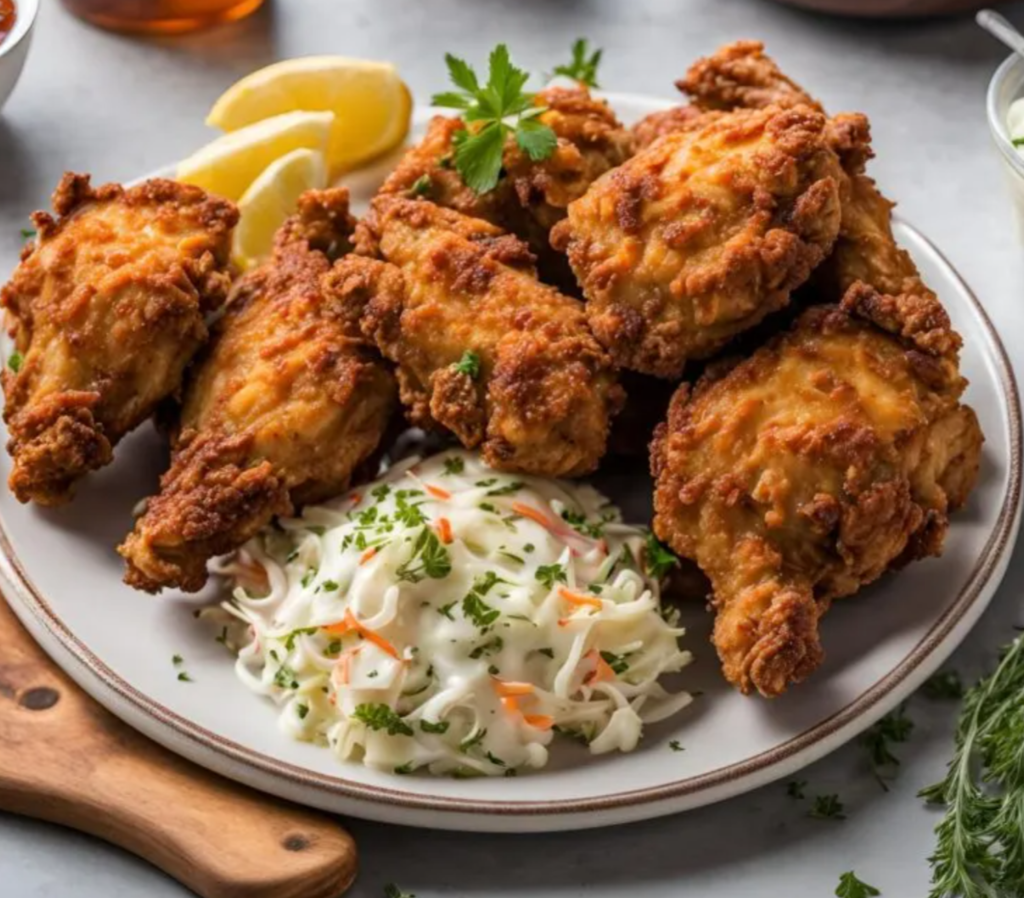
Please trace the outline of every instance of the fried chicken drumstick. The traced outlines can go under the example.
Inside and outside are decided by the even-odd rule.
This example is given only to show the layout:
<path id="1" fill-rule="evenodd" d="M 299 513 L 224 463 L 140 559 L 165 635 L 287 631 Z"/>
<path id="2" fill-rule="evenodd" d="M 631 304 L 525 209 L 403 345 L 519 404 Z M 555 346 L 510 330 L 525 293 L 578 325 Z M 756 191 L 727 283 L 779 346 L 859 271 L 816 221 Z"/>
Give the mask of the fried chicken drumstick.
<path id="1" fill-rule="evenodd" d="M 324 500 L 348 488 L 354 473 L 374 455 L 397 404 L 397 388 L 389 369 L 360 333 L 359 310 L 330 288 L 331 259 L 347 250 L 354 223 L 348 213 L 348 192 L 343 189 L 309 192 L 300 199 L 300 212 L 279 230 L 272 259 L 239 280 L 208 348 L 189 376 L 170 470 L 162 478 L 160 490 L 119 550 L 127 561 L 126 583 L 152 593 L 171 586 L 195 592 L 207 581 L 207 560 L 240 546 L 278 515 L 290 514 L 297 505 Z"/>
<path id="2" fill-rule="evenodd" d="M 551 227 L 564 218 L 569 203 L 581 196 L 600 175 L 624 162 L 633 153 L 633 136 L 621 125 L 606 102 L 592 97 L 585 87 L 550 87 L 536 94 L 535 103 L 548 109 L 538 119 L 554 131 L 559 141 L 550 158 L 533 162 L 510 137 L 504 150 L 504 174 L 494 191 L 478 195 L 466 185 L 452 163 L 455 138 L 467 127 L 459 118 L 434 117 L 422 142 L 408 152 L 381 188 L 380 194 L 421 196 L 438 204 L 490 222 L 526 240 L 537 258 L 542 273 L 549 281 L 563 288 L 576 285 L 562 255 L 553 251 L 548 240 Z"/>
<path id="3" fill-rule="evenodd" d="M 178 391 L 185 367 L 207 337 L 204 318 L 223 303 L 230 283 L 226 271 L 232 230 L 239 216 L 234 205 L 193 187 L 158 178 L 127 189 L 113 183 L 92 189 L 88 175 L 66 174 L 52 197 L 56 217 L 41 211 L 33 215 L 37 235 L 23 250 L 21 263 L 0 295 L 9 331 L 22 358 L 18 371 L 4 370 L 5 411 L 13 466 L 8 485 L 19 500 L 54 506 L 70 500 L 75 481 L 110 462 L 114 447 L 122 437 L 152 415 L 159 402 Z"/>
<path id="4" fill-rule="evenodd" d="M 491 224 L 424 201 L 385 196 L 375 199 L 371 213 L 358 227 L 359 250 L 385 261 L 350 257 L 337 265 L 332 277 L 366 304 L 363 330 L 397 366 L 402 398 L 413 424 L 427 428 L 440 426 L 452 432 L 467 448 L 481 447 L 486 463 L 495 468 L 557 477 L 582 475 L 595 469 L 605 451 L 610 421 L 624 398 L 611 361 L 589 332 L 581 304 L 537 280 L 532 254 L 524 243 Z"/>
<path id="5" fill-rule="evenodd" d="M 803 284 L 831 250 L 839 228 L 842 168 L 825 138 L 826 117 L 812 108 L 797 106 L 704 116 L 691 127 L 665 135 L 615 170 L 601 177 L 583 197 L 570 205 L 567 219 L 553 229 L 554 245 L 565 250 L 587 299 L 587 317 L 596 336 L 621 367 L 665 378 L 678 378 L 688 360 L 705 358 L 788 302 L 791 291 Z"/>
<path id="6" fill-rule="evenodd" d="M 975 480 L 983 438 L 973 411 L 958 401 L 966 383 L 957 370 L 959 339 L 940 304 L 931 297 L 883 296 L 863 284 L 851 289 L 841 305 L 818 305 L 803 313 L 794 326 L 724 374 L 706 374 L 691 392 L 685 384 L 677 393 L 652 446 L 652 468 L 656 481 L 654 532 L 680 554 L 696 561 L 713 583 L 714 641 L 727 679 L 742 691 L 774 696 L 807 677 L 823 660 L 817 622 L 834 598 L 850 595 L 888 569 L 941 552 L 950 512 L 964 504 Z"/>

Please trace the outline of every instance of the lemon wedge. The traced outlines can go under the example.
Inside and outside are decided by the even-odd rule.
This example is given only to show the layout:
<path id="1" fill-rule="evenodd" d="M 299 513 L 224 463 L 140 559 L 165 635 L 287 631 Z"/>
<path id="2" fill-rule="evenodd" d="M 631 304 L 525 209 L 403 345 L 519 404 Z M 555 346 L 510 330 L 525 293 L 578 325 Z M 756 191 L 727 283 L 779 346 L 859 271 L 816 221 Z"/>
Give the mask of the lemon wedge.
<path id="1" fill-rule="evenodd" d="M 268 118 L 219 138 L 201 149 L 179 164 L 176 177 L 179 181 L 196 185 L 231 200 L 238 200 L 256 179 L 275 160 L 298 149 L 309 149 L 324 153 L 329 145 L 334 116 L 331 112 L 296 111 Z"/>
<path id="2" fill-rule="evenodd" d="M 207 124 L 230 133 L 267 118 L 296 110 L 333 112 L 335 117 L 327 159 L 333 173 L 355 167 L 398 146 L 408 133 L 412 104 L 411 94 L 391 63 L 355 59 L 337 56 L 316 56 L 283 61 L 261 69 L 238 81 L 217 100 L 206 119 Z"/>
<path id="3" fill-rule="evenodd" d="M 235 232 L 232 252 L 235 263 L 244 270 L 254 266 L 271 252 L 274 234 L 288 216 L 294 212 L 299 196 L 309 189 L 323 189 L 328 181 L 324 155 L 316 150 L 298 149 L 276 160 L 254 181 L 239 201 L 240 220 Z"/>

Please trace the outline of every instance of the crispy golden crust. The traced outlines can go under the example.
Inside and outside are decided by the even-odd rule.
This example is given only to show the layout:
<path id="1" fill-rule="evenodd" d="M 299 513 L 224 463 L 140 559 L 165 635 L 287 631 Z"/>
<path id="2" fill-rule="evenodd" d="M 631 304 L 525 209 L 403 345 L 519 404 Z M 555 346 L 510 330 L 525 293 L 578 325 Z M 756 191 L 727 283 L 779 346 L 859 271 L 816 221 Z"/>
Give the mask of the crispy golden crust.
<path id="1" fill-rule="evenodd" d="M 646 116 L 632 126 L 631 130 L 634 136 L 637 151 L 644 149 L 665 135 L 694 129 L 704 124 L 709 113 L 695 105 L 685 105 L 657 111 Z"/>
<path id="2" fill-rule="evenodd" d="M 19 372 L 4 370 L 5 417 L 10 433 L 8 449 L 14 461 L 8 484 L 19 500 L 55 506 L 69 500 L 76 480 L 111 461 L 113 448 L 123 436 L 151 415 L 159 402 L 178 390 L 185 366 L 206 338 L 205 316 L 223 303 L 230 282 L 226 271 L 231 233 L 238 216 L 235 206 L 196 188 L 157 178 L 127 190 L 113 183 L 92 189 L 88 176 L 66 173 L 52 198 L 56 218 L 42 211 L 32 216 L 38 235 L 23 251 L 21 264 L 0 293 L 8 328 L 23 358 Z"/>
<path id="3" fill-rule="evenodd" d="M 824 657 L 816 625 L 832 599 L 850 594 L 891 567 L 940 552 L 949 512 L 964 503 L 976 477 L 982 438 L 974 413 L 958 401 L 966 383 L 956 369 L 959 340 L 940 305 L 917 297 L 885 297 L 859 284 L 839 306 L 818 306 L 804 313 L 792 328 L 742 362 L 704 377 L 693 390 L 680 388 L 652 446 L 652 470 L 657 480 L 655 531 L 679 553 L 695 560 L 712 581 L 716 614 L 714 639 L 727 679 L 742 690 L 774 697 L 812 672 Z"/>
<path id="4" fill-rule="evenodd" d="M 567 289 L 575 283 L 562 255 L 550 249 L 549 230 L 565 216 L 568 204 L 583 194 L 598 176 L 626 160 L 635 149 L 632 134 L 620 124 L 606 102 L 592 97 L 584 87 L 551 87 L 536 94 L 536 103 L 548 108 L 538 119 L 553 129 L 559 140 L 556 149 L 548 159 L 534 162 L 510 138 L 504 152 L 504 174 L 494 191 L 478 196 L 466 185 L 452 164 L 454 135 L 466 128 L 461 120 L 435 116 L 420 144 L 410 149 L 380 190 L 380 194 L 412 197 L 414 185 L 418 185 L 415 193 L 437 204 L 492 223 L 525 239 L 538 259 L 539 268 L 546 279 Z"/>
<path id="5" fill-rule="evenodd" d="M 193 592 L 206 583 L 208 559 L 238 547 L 278 515 L 290 513 L 295 506 L 328 498 L 347 488 L 355 472 L 374 455 L 395 406 L 396 386 L 388 368 L 362 336 L 359 324 L 360 309 L 331 287 L 329 258 L 322 249 L 348 246 L 352 226 L 345 189 L 309 192 L 300 203 L 300 213 L 279 231 L 273 258 L 241 279 L 207 349 L 192 373 L 185 394 L 171 468 L 163 478 L 160 491 L 119 550 L 127 562 L 126 583 L 149 592 L 175 586 Z"/>
<path id="6" fill-rule="evenodd" d="M 800 107 L 737 112 L 713 117 L 694 130 L 667 135 L 595 183 L 585 196 L 570 206 L 568 219 L 556 228 L 552 240 L 565 250 L 588 300 L 587 315 L 595 335 L 622 367 L 666 378 L 679 377 L 687 360 L 705 357 L 788 302 L 791 291 L 803 283 L 830 250 L 839 228 L 841 168 L 824 138 L 825 118 L 819 112 Z"/>
<path id="7" fill-rule="evenodd" d="M 386 264 L 370 260 L 345 259 L 333 275 L 365 304 L 364 331 L 397 366 L 402 398 L 412 422 L 421 427 L 443 426 L 470 448 L 481 446 L 486 463 L 496 468 L 553 476 L 575 476 L 594 470 L 605 451 L 610 421 L 623 400 L 610 359 L 591 336 L 580 303 L 537 281 L 532 256 L 525 244 L 488 223 L 423 201 L 380 196 L 359 228 L 359 245 L 375 247 Z M 476 354 L 481 365 L 476 378 L 454 367 L 468 350 Z"/>

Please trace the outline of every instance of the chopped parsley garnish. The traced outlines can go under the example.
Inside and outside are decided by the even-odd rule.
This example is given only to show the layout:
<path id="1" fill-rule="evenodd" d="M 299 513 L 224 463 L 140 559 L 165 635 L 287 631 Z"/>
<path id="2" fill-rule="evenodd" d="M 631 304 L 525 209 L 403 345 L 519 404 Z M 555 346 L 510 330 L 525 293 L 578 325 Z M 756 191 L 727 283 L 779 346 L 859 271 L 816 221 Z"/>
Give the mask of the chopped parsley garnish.
<path id="1" fill-rule="evenodd" d="M 23 362 L 23 356 L 19 351 L 15 350 L 8 356 L 8 367 L 15 373 L 19 372 Z"/>
<path id="2" fill-rule="evenodd" d="M 885 716 L 868 729 L 862 739 L 862 743 L 867 750 L 876 778 L 883 789 L 888 790 L 883 778 L 883 774 L 890 772 L 892 768 L 899 765 L 900 761 L 893 753 L 891 748 L 892 744 L 907 742 L 915 725 L 905 714 L 905 706 L 901 705 L 897 710 Z"/>
<path id="3" fill-rule="evenodd" d="M 178 673 L 177 678 L 179 681 L 186 682 L 194 682 L 190 676 L 187 672 L 182 671 Z"/>
<path id="4" fill-rule="evenodd" d="M 588 521 L 587 517 L 583 514 L 569 509 L 564 509 L 561 514 L 562 519 L 564 520 L 578 532 L 591 538 L 598 539 L 602 537 L 604 529 L 603 523 Z"/>
<path id="5" fill-rule="evenodd" d="M 286 650 L 290 652 L 294 649 L 296 638 L 301 635 L 313 635 L 318 631 L 319 627 L 307 627 L 305 628 L 299 628 L 289 632 L 285 638 L 284 643 Z"/>
<path id="6" fill-rule="evenodd" d="M 339 585 L 335 580 L 327 579 L 320 585 L 320 589 L 324 591 L 336 591 L 339 589 Z"/>
<path id="7" fill-rule="evenodd" d="M 836 794 L 818 795 L 813 800 L 813 805 L 808 816 L 819 819 L 835 819 L 839 820 L 846 819 L 843 805 Z"/>
<path id="8" fill-rule="evenodd" d="M 858 879 L 852 870 L 840 875 L 839 883 L 834 893 L 837 898 L 873 898 L 882 894 L 878 889 Z"/>
<path id="9" fill-rule="evenodd" d="M 545 585 L 548 590 L 553 589 L 556 582 L 565 584 L 567 581 L 567 575 L 564 565 L 557 564 L 545 565 L 539 566 L 535 573 L 535 579 Z"/>
<path id="10" fill-rule="evenodd" d="M 309 709 L 308 705 L 302 704 L 298 704 L 296 708 L 297 714 L 300 719 L 305 719 L 309 713 Z"/>
<path id="11" fill-rule="evenodd" d="M 468 126 L 468 130 L 458 132 L 454 154 L 455 167 L 470 188 L 479 194 L 488 192 L 497 185 L 502 169 L 504 147 L 507 135 L 514 135 L 517 144 L 534 162 L 548 158 L 557 146 L 557 137 L 549 127 L 535 119 L 545 111 L 544 107 L 534 105 L 534 94 L 522 91 L 530 75 L 512 64 L 507 47 L 500 43 L 490 54 L 487 85 L 481 86 L 474 70 L 468 63 L 450 54 L 445 57 L 451 81 L 459 90 L 436 94 L 432 100 L 433 105 L 460 110 Z"/>
<path id="12" fill-rule="evenodd" d="M 297 689 L 299 685 L 295 671 L 286 665 L 283 665 L 279 667 L 274 676 L 274 684 L 282 688 L 286 688 Z"/>
<path id="13" fill-rule="evenodd" d="M 26 241 L 32 239 L 37 236 L 37 231 L 34 229 L 30 229 L 22 228 L 20 231 L 21 238 Z"/>
<path id="14" fill-rule="evenodd" d="M 544 655 L 550 659 L 554 659 L 554 652 L 552 648 L 546 647 L 535 650 L 540 654 Z"/>
<path id="15" fill-rule="evenodd" d="M 460 751 L 464 753 L 468 752 L 468 750 L 481 743 L 487 734 L 487 728 L 481 728 L 473 734 L 462 741 L 459 746 Z"/>
<path id="16" fill-rule="evenodd" d="M 644 556 L 644 563 L 647 574 L 653 579 L 660 580 L 674 567 L 679 566 L 679 560 L 668 548 L 655 537 L 653 533 L 648 533 L 646 540 Z"/>
<path id="17" fill-rule="evenodd" d="M 609 666 L 616 675 L 621 675 L 629 669 L 629 665 L 625 655 L 619 655 L 606 651 L 601 651 L 600 656 Z"/>
<path id="18" fill-rule="evenodd" d="M 385 730 L 388 735 L 397 735 L 414 736 L 414 731 L 389 705 L 382 703 L 362 703 L 357 706 L 350 717 L 365 724 L 368 728 L 376 731 Z"/>
<path id="19" fill-rule="evenodd" d="M 1024 146 L 1024 137 L 1016 137 L 1011 140 L 1014 147 L 1019 147 Z"/>
<path id="20" fill-rule="evenodd" d="M 411 557 L 396 569 L 396 575 L 399 580 L 417 583 L 427 578 L 434 579 L 443 579 L 451 573 L 451 561 L 449 553 L 433 530 L 428 527 L 423 527 L 415 543 Z"/>
<path id="21" fill-rule="evenodd" d="M 670 740 L 669 745 L 670 749 L 675 752 L 680 752 L 685 750 L 681 744 L 679 740 Z"/>
<path id="22" fill-rule="evenodd" d="M 959 675 L 955 670 L 936 672 L 922 685 L 922 691 L 927 698 L 939 700 L 957 700 L 962 698 L 964 694 L 964 687 Z"/>
<path id="23" fill-rule="evenodd" d="M 458 605 L 458 601 L 453 601 L 436 609 L 438 612 L 450 620 L 454 620 L 452 613 L 453 608 Z"/>
<path id="24" fill-rule="evenodd" d="M 570 63 L 557 66 L 553 69 L 552 76 L 561 75 L 591 88 L 599 88 L 596 77 L 603 51 L 599 48 L 590 54 L 587 38 L 579 38 L 572 45 Z"/>
<path id="25" fill-rule="evenodd" d="M 371 490 L 371 495 L 377 502 L 381 502 L 390 494 L 391 490 L 390 486 L 387 484 L 382 484 Z"/>
<path id="26" fill-rule="evenodd" d="M 306 529 L 315 535 L 322 536 L 326 531 L 326 527 L 319 525 L 309 525 Z"/>
<path id="27" fill-rule="evenodd" d="M 416 898 L 415 894 L 404 892 L 393 883 L 389 883 L 384 886 L 384 898 Z"/>
<path id="28" fill-rule="evenodd" d="M 432 186 L 431 177 L 427 174 L 423 174 L 413 183 L 409 189 L 409 195 L 412 197 L 425 197 L 430 194 Z"/>
<path id="29" fill-rule="evenodd" d="M 480 509 L 493 514 L 500 514 L 499 509 L 491 503 L 481 502 L 478 506 Z"/>
<path id="30" fill-rule="evenodd" d="M 523 564 L 526 562 L 522 557 L 506 551 L 499 551 L 499 555 L 512 561 L 519 564 Z"/>
<path id="31" fill-rule="evenodd" d="M 485 755 L 488 761 L 497 766 L 502 767 L 507 767 L 506 762 L 499 758 L 489 751 L 487 751 Z"/>
<path id="32" fill-rule="evenodd" d="M 480 370 L 480 357 L 474 352 L 467 350 L 463 354 L 459 361 L 455 363 L 451 366 L 456 372 L 467 375 L 470 379 L 474 380 L 479 376 Z"/>
<path id="33" fill-rule="evenodd" d="M 509 495 L 517 492 L 526 485 L 520 481 L 514 481 L 503 486 L 488 490 L 485 496 L 493 497 Z"/>
<path id="34" fill-rule="evenodd" d="M 172 664 L 176 666 L 180 666 L 183 662 L 183 658 L 180 654 L 176 654 L 172 656 Z"/>
<path id="35" fill-rule="evenodd" d="M 443 734 L 448 731 L 450 724 L 446 721 L 432 722 L 425 720 L 420 720 L 420 728 L 424 733 L 435 734 Z"/>
<path id="36" fill-rule="evenodd" d="M 227 647 L 228 628 L 225 624 L 221 629 L 221 633 L 216 637 L 215 636 L 215 641 Z"/>
<path id="37" fill-rule="evenodd" d="M 788 797 L 798 800 L 802 800 L 805 798 L 804 789 L 807 785 L 807 781 L 803 781 L 794 780 L 786 784 L 786 793 Z"/>
<path id="38" fill-rule="evenodd" d="M 448 457 L 443 460 L 445 475 L 455 475 L 463 473 L 465 467 L 463 458 L 459 456 Z"/>
<path id="39" fill-rule="evenodd" d="M 491 640 L 476 647 L 469 654 L 470 658 L 476 660 L 482 657 L 491 655 L 502 650 L 504 645 L 503 639 L 499 636 L 495 636 Z"/>
<path id="40" fill-rule="evenodd" d="M 486 595 L 492 587 L 498 584 L 508 584 L 508 581 L 501 578 L 493 571 L 487 571 L 485 574 L 475 579 L 472 588 L 473 591 L 482 595 Z"/>
<path id="41" fill-rule="evenodd" d="M 535 547 L 532 543 L 528 543 L 523 546 L 523 551 L 527 553 L 532 553 L 535 551 Z"/>
<path id="42" fill-rule="evenodd" d="M 489 606 L 478 594 L 471 592 L 465 596 L 462 602 L 462 611 L 466 618 L 479 628 L 483 629 L 494 623 L 500 615 L 500 611 Z"/>
<path id="43" fill-rule="evenodd" d="M 301 579 L 301 585 L 305 588 L 309 586 L 309 585 L 316 576 L 319 570 L 315 568 L 309 568 Z"/>

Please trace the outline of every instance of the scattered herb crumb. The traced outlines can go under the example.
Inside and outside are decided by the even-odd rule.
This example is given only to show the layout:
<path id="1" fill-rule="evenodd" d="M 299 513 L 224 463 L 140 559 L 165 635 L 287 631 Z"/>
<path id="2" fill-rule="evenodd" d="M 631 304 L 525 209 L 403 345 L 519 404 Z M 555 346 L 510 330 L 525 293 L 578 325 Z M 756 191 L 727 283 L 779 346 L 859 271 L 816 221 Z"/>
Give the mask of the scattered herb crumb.
<path id="1" fill-rule="evenodd" d="M 839 898 L 873 898 L 882 894 L 878 889 L 858 879 L 852 870 L 842 874 L 834 894 Z"/>
<path id="2" fill-rule="evenodd" d="M 923 685 L 922 691 L 927 698 L 938 700 L 958 700 L 964 697 L 964 687 L 958 672 L 954 670 L 935 672 Z"/>
<path id="3" fill-rule="evenodd" d="M 787 782 L 786 791 L 787 796 L 799 800 L 803 800 L 805 797 L 804 790 L 807 785 L 807 781 L 797 780 Z"/>
<path id="4" fill-rule="evenodd" d="M 669 745 L 670 749 L 674 752 L 681 752 L 685 750 L 681 744 L 679 740 L 670 740 Z"/>
<path id="5" fill-rule="evenodd" d="M 841 820 L 846 819 L 843 805 L 836 794 L 818 795 L 813 800 L 813 806 L 809 812 L 809 816 L 817 819 L 834 819 Z"/>

